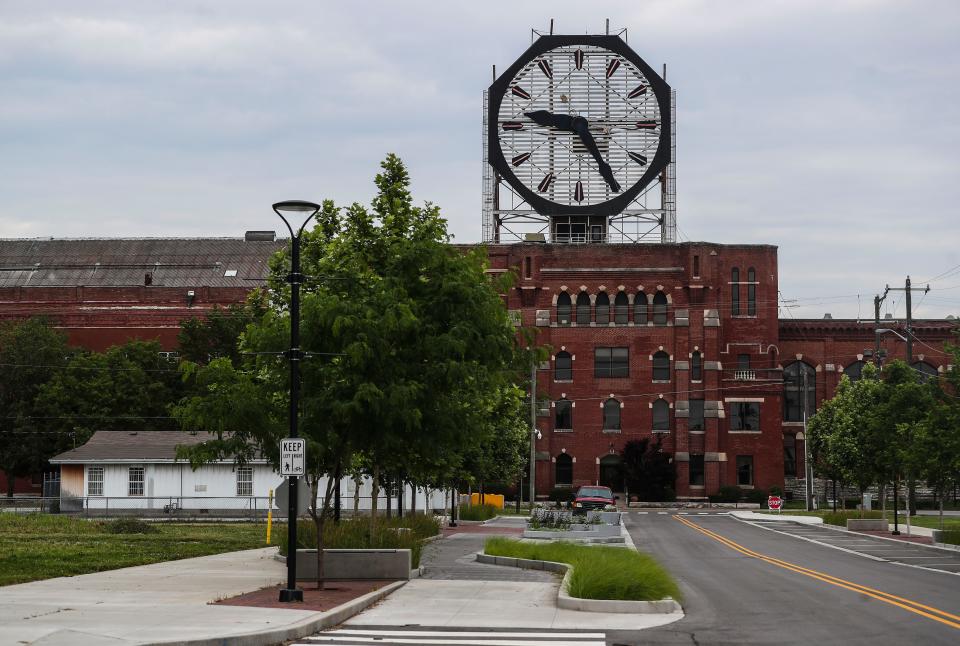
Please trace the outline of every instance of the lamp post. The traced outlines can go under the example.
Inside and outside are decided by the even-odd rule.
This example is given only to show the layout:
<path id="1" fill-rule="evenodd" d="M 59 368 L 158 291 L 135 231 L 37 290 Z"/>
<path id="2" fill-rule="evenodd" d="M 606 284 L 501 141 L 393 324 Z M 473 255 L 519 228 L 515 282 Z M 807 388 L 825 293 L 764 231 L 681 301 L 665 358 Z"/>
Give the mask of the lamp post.
<path id="1" fill-rule="evenodd" d="M 907 329 L 907 336 L 902 335 L 895 330 L 887 328 L 877 328 L 875 331 L 879 344 L 879 335 L 887 333 L 892 334 L 905 342 L 907 351 L 907 361 L 908 365 L 912 365 L 912 344 L 909 339 L 910 332 Z M 897 473 L 894 483 L 894 526 L 893 535 L 900 535 L 898 511 L 899 499 L 898 491 L 899 489 L 899 478 Z M 908 504 L 908 522 L 909 524 L 909 514 L 910 510 Z"/>
<path id="2" fill-rule="evenodd" d="M 300 240 L 305 227 L 321 208 L 318 204 L 305 201 L 285 201 L 273 204 L 273 209 L 283 221 L 291 235 L 291 271 L 286 278 L 291 287 L 290 314 L 290 348 L 285 354 L 290 363 L 289 435 L 292 439 L 298 437 L 298 420 L 300 373 L 300 362 L 305 354 L 299 347 L 299 333 L 300 313 L 299 290 L 304 277 L 300 272 Z M 289 479 L 288 522 L 287 587 L 279 591 L 279 602 L 303 601 L 303 591 L 296 587 L 297 526 L 298 504 L 298 477 L 291 475 Z M 296 233 L 284 214 L 308 214 Z"/>

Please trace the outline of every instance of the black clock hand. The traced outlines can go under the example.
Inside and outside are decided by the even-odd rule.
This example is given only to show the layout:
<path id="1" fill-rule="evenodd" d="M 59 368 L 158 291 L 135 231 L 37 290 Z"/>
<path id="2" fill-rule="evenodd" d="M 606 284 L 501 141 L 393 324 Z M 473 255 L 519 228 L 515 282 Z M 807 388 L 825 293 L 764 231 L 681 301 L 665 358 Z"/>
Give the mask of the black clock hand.
<path id="1" fill-rule="evenodd" d="M 620 192 L 619 184 L 614 177 L 611 167 L 602 157 L 592 135 L 589 130 L 589 124 L 584 117 L 553 113 L 543 110 L 525 113 L 525 115 L 539 125 L 577 134 L 586 148 L 591 154 L 597 163 L 599 172 L 613 192 Z"/>

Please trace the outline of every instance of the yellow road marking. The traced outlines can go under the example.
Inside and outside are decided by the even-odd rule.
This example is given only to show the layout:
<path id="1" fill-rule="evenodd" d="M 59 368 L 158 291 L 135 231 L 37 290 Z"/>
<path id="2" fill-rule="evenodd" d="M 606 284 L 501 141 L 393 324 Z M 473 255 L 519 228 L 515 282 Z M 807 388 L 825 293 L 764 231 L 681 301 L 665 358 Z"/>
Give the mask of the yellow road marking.
<path id="1" fill-rule="evenodd" d="M 755 552 L 734 542 L 691 521 L 685 517 L 674 515 L 674 519 L 702 533 L 736 551 L 745 555 L 818 580 L 874 598 L 957 629 L 960 629 L 960 616 L 901 597 L 785 561 Z"/>

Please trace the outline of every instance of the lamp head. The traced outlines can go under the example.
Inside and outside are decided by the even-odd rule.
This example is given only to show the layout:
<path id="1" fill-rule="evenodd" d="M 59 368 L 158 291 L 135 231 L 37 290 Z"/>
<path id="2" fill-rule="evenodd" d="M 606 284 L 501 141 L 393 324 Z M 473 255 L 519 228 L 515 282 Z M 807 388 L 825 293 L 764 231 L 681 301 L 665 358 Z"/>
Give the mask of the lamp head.
<path id="1" fill-rule="evenodd" d="M 320 210 L 320 205 L 308 201 L 296 200 L 284 201 L 273 204 L 273 208 L 279 215 L 281 212 L 294 213 L 306 213 L 313 214 Z"/>

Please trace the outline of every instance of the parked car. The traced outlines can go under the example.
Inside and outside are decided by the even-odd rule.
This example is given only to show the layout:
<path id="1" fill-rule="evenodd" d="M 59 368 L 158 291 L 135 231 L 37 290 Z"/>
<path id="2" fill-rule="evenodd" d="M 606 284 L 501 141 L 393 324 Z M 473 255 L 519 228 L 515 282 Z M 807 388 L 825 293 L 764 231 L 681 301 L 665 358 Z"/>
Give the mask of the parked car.
<path id="1" fill-rule="evenodd" d="M 577 491 L 573 504 L 574 511 L 602 510 L 609 505 L 615 505 L 616 498 L 609 487 L 599 486 L 581 486 Z"/>

